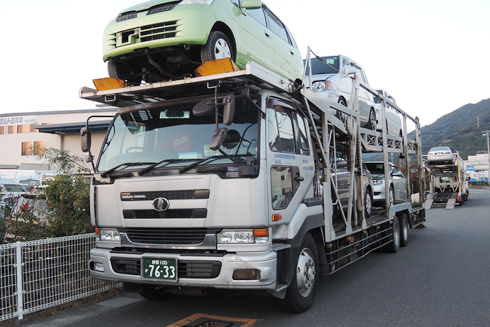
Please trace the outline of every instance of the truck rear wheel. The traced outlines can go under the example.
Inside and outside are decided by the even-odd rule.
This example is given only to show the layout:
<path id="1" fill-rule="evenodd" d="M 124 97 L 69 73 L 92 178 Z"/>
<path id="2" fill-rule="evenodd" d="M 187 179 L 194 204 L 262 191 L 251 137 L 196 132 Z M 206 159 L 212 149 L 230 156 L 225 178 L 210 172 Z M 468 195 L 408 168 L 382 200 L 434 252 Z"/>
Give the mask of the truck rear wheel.
<path id="1" fill-rule="evenodd" d="M 408 214 L 404 213 L 399 217 L 400 223 L 400 246 L 402 247 L 406 247 L 408 244 L 409 231 L 409 227 L 407 215 Z"/>
<path id="2" fill-rule="evenodd" d="M 309 309 L 313 303 L 319 280 L 318 274 L 319 264 L 318 253 L 316 244 L 311 234 L 307 233 L 303 239 L 295 267 L 293 278 L 286 292 L 285 298 L 280 300 L 281 309 L 287 312 L 296 313 L 302 313 Z"/>
<path id="3" fill-rule="evenodd" d="M 396 216 L 393 220 L 392 227 L 392 238 L 391 242 L 387 244 L 385 248 L 389 252 L 393 253 L 397 253 L 399 251 L 400 245 L 401 236 L 400 235 L 400 225 L 399 220 Z"/>

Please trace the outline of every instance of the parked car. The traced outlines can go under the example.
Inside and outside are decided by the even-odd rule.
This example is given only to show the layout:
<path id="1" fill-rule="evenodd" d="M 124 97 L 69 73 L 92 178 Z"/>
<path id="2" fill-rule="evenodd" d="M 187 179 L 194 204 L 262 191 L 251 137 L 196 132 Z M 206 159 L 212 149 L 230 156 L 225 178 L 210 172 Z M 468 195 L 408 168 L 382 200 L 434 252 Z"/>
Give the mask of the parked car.
<path id="1" fill-rule="evenodd" d="M 386 114 L 387 134 L 397 136 L 403 136 L 401 119 L 399 114 L 395 108 L 393 108 L 391 104 L 397 105 L 395 99 L 386 91 L 381 89 L 376 91 L 381 95 L 385 97 L 387 101 L 386 104 Z M 374 101 L 376 105 L 377 129 L 378 131 L 382 131 L 382 102 L 381 98 L 374 96 Z"/>
<path id="2" fill-rule="evenodd" d="M 321 57 L 322 61 L 316 58 L 311 60 L 312 90 L 320 93 L 332 101 L 346 106 L 350 100 L 353 80 L 348 73 L 349 69 L 354 68 L 362 82 L 369 85 L 366 75 L 362 67 L 353 60 L 343 55 L 331 56 Z M 362 126 L 375 131 L 377 127 L 375 105 L 372 94 L 361 87 L 359 90 L 359 110 L 361 125 Z M 333 110 L 333 114 L 343 121 L 347 116 L 339 111 Z M 307 67 L 306 74 L 305 85 L 309 87 L 309 67 Z"/>
<path id="3" fill-rule="evenodd" d="M 26 193 L 26 189 L 23 185 L 15 181 L 10 179 L 0 178 L 0 195 L 1 201 L 6 208 L 11 210 L 15 204 L 17 200 L 22 194 Z"/>
<path id="4" fill-rule="evenodd" d="M 202 63 L 212 59 L 231 58 L 241 70 L 250 61 L 254 61 L 291 80 L 301 80 L 303 74 L 302 57 L 292 34 L 279 18 L 264 4 L 259 0 L 159 0 L 139 4 L 122 11 L 105 28 L 103 40 L 103 60 L 108 62 L 108 72 L 111 77 L 127 80 L 131 84 L 139 84 L 143 80 L 148 83 L 172 79 L 190 75 Z"/>
<path id="5" fill-rule="evenodd" d="M 386 209 L 385 177 L 384 166 L 384 161 L 367 161 L 365 164 L 367 168 L 371 173 L 373 184 L 373 189 L 374 193 L 373 202 L 375 206 L 381 206 Z M 407 201 L 407 181 L 401 170 L 389 161 L 389 202 L 391 207 L 394 204 Z"/>
<path id="6" fill-rule="evenodd" d="M 342 149 L 337 149 L 335 162 L 331 160 L 332 167 L 331 168 L 332 177 L 337 184 L 337 190 L 342 207 L 345 212 L 348 208 L 350 179 L 351 175 L 349 168 L 347 151 L 342 151 Z M 367 219 L 372 214 L 373 193 L 373 185 L 371 173 L 365 165 L 363 165 L 363 172 L 362 181 L 365 210 L 364 214 Z M 335 164 L 336 169 L 333 168 Z M 353 201 L 354 205 L 355 201 Z"/>
<path id="7" fill-rule="evenodd" d="M 427 162 L 429 165 L 442 164 L 455 164 L 457 161 L 457 152 L 451 147 L 445 146 L 443 147 L 434 147 L 429 150 L 427 158 Z"/>

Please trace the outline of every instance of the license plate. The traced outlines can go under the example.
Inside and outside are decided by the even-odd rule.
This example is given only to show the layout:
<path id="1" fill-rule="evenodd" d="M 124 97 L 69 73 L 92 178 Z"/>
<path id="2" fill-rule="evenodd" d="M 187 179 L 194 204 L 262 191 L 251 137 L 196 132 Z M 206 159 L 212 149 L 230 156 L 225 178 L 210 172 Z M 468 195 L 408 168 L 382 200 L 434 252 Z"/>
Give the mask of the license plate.
<path id="1" fill-rule="evenodd" d="M 178 276 L 177 267 L 177 259 L 159 258 L 143 258 L 142 277 L 148 279 L 153 279 L 173 281 L 177 281 Z"/>

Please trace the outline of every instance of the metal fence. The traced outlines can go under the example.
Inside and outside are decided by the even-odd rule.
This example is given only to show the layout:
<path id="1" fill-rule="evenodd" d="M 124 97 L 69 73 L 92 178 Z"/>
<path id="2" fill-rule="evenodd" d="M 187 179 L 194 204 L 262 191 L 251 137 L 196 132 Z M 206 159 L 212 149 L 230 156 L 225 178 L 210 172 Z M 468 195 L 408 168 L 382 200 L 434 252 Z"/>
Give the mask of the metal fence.
<path id="1" fill-rule="evenodd" d="M 120 284 L 112 282 L 105 282 L 91 277 L 88 267 L 90 249 L 95 248 L 95 233 L 79 235 L 0 245 L 0 321 L 14 318 L 23 319 L 23 315 L 45 309 L 82 298 L 120 286 Z"/>

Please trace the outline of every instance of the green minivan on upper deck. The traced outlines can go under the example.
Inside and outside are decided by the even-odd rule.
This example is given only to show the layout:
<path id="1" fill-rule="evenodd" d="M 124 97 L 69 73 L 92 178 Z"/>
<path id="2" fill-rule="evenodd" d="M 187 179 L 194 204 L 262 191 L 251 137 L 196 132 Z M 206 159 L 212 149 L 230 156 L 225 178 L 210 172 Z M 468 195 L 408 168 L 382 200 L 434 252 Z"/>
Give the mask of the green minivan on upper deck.
<path id="1" fill-rule="evenodd" d="M 230 57 L 240 69 L 244 69 L 248 61 L 254 61 L 290 80 L 301 82 L 303 73 L 302 56 L 290 32 L 280 19 L 275 16 L 268 7 L 259 0 L 152 0 L 131 7 L 121 12 L 107 26 L 104 32 L 103 47 L 103 60 L 108 62 L 109 76 L 125 80 L 134 85 L 138 85 L 143 81 L 148 83 L 176 79 L 191 75 L 196 68 L 205 61 Z"/>

